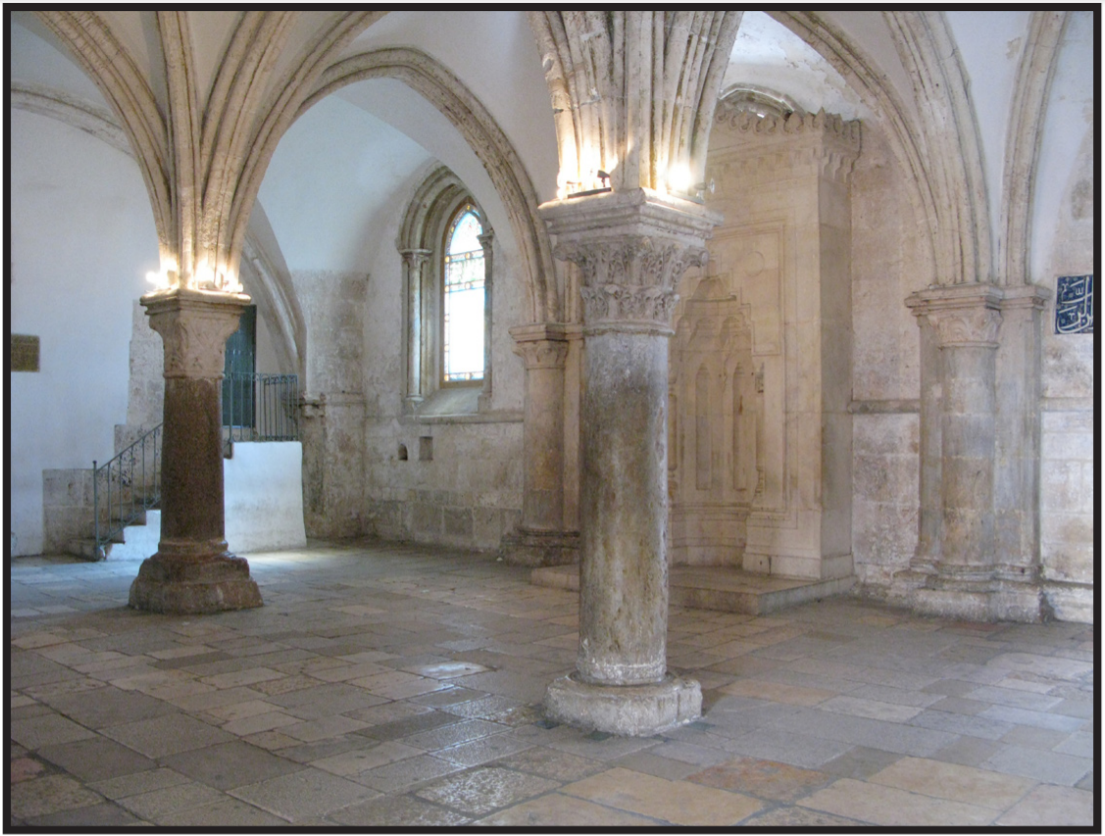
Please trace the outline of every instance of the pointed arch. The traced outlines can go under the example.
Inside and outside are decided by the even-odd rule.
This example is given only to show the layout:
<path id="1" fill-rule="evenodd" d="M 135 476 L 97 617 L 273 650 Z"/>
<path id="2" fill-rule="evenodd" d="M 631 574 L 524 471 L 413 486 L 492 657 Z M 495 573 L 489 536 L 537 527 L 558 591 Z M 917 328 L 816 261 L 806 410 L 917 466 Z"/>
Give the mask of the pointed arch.
<path id="1" fill-rule="evenodd" d="M 360 54 L 341 61 L 328 68 L 299 109 L 299 115 L 326 96 L 351 83 L 378 78 L 389 78 L 401 81 L 433 105 L 454 125 L 484 166 L 506 209 L 522 259 L 522 273 L 530 297 L 532 322 L 560 321 L 562 307 L 557 290 L 556 275 L 547 231 L 537 212 L 538 203 L 536 191 L 517 152 L 490 112 L 460 80 L 434 58 L 418 50 L 407 48 L 388 48 Z"/>

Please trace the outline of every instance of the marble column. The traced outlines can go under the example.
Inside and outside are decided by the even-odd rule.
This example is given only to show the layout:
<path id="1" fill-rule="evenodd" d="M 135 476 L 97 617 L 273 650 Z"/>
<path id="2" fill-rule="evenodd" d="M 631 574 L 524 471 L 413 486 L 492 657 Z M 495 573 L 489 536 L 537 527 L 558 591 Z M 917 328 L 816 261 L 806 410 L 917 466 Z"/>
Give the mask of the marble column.
<path id="1" fill-rule="evenodd" d="M 542 207 L 542 214 L 556 240 L 555 257 L 576 263 L 580 271 L 584 316 L 584 388 L 580 408 L 581 448 L 580 506 L 581 547 L 579 648 L 575 671 L 551 683 L 544 703 L 550 716 L 567 723 L 618 734 L 647 736 L 701 715 L 701 693 L 698 683 L 672 676 L 665 670 L 668 599 L 667 527 L 668 523 L 667 444 L 668 346 L 676 283 L 689 265 L 706 263 L 705 241 L 718 219 L 698 204 L 642 190 L 555 201 Z"/>
<path id="2" fill-rule="evenodd" d="M 247 295 L 180 289 L 151 293 L 141 299 L 153 328 L 163 339 L 165 388 L 161 478 L 161 537 L 158 552 L 143 562 L 130 591 L 130 607 L 171 614 L 198 614 L 260 606 L 263 602 L 246 560 L 229 554 L 225 538 L 221 393 L 226 339 L 237 329 L 241 311 L 250 301 Z"/>
<path id="3" fill-rule="evenodd" d="M 524 440 L 523 447 L 523 514 L 520 529 L 505 541 L 502 550 L 506 561 L 516 565 L 543 566 L 577 562 L 579 533 L 566 531 L 564 524 L 564 464 L 565 366 L 569 345 L 564 326 L 556 323 L 516 326 L 509 331 L 515 342 L 514 353 L 522 357 L 525 364 Z"/>

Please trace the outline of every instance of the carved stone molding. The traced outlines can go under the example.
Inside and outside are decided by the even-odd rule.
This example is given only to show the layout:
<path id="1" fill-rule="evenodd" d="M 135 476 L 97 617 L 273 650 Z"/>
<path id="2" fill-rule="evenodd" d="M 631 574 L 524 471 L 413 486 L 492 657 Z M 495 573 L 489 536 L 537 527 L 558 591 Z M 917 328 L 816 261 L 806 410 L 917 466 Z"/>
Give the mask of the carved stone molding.
<path id="1" fill-rule="evenodd" d="M 954 347 L 974 347 L 997 348 L 1002 319 L 1001 310 L 1004 296 L 1000 288 L 986 284 L 974 284 L 930 288 L 911 295 L 905 302 L 915 316 L 926 318 L 934 327 L 941 348 Z"/>
<path id="2" fill-rule="evenodd" d="M 711 143 L 713 161 L 707 175 L 723 183 L 738 176 L 745 185 L 749 178 L 777 177 L 780 171 L 814 169 L 820 176 L 835 180 L 845 181 L 850 177 L 861 150 L 861 124 L 859 120 L 846 121 L 838 115 L 821 112 L 814 114 L 793 112 L 784 118 L 768 114 L 764 116 L 723 103 L 719 106 L 716 118 L 716 131 Z"/>
<path id="3" fill-rule="evenodd" d="M 186 289 L 147 294 L 139 301 L 147 310 L 151 328 L 161 334 L 164 344 L 165 356 L 164 377 L 169 378 L 208 379 L 221 379 L 224 371 L 225 345 L 227 338 L 237 330 L 242 309 L 249 304 L 251 298 L 243 294 L 210 293 Z"/>
<path id="4" fill-rule="evenodd" d="M 406 266 L 413 272 L 420 270 L 430 259 L 433 254 L 433 250 L 423 249 L 400 249 L 399 252 Z"/>

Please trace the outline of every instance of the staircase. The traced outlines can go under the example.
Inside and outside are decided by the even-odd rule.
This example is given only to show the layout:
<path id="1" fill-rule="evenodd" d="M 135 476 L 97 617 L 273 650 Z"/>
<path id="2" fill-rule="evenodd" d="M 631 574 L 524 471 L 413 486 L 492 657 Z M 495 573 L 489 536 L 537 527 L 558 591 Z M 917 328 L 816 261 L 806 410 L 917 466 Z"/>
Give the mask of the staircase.
<path id="1" fill-rule="evenodd" d="M 93 488 L 92 537 L 72 539 L 67 545 L 67 552 L 85 560 L 98 561 L 108 557 L 145 559 L 157 551 L 160 534 L 160 481 L 162 425 L 160 424 L 141 435 L 103 466 L 93 462 Z"/>

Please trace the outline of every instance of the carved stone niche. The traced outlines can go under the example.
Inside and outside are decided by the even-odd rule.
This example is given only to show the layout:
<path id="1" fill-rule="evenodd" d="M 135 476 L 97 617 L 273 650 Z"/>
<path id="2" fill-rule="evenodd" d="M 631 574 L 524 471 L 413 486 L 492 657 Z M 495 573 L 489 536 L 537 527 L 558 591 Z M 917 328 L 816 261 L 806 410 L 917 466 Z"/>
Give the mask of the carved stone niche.
<path id="1" fill-rule="evenodd" d="M 669 553 L 672 564 L 742 566 L 748 517 L 757 486 L 757 397 L 749 311 L 719 277 L 707 276 L 699 281 L 693 293 L 676 307 L 675 335 L 670 347 L 669 398 L 669 480 L 671 545 Z"/>

